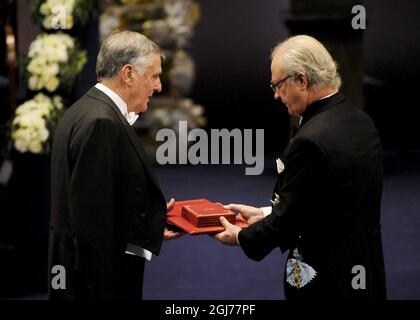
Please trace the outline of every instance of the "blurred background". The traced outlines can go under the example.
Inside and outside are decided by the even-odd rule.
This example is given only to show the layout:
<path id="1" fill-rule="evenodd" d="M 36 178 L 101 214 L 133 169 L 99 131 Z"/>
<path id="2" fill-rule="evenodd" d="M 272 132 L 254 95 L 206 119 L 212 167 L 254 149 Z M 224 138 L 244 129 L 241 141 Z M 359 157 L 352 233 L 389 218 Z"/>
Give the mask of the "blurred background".
<path id="1" fill-rule="evenodd" d="M 385 170 L 382 219 L 388 293 L 389 299 L 420 299 L 420 291 L 420 137 L 418 92 L 420 64 L 420 2 L 416 0 L 313 1 L 291 0 L 230 1 L 214 0 L 108 0 L 64 1 L 57 12 L 49 0 L 0 0 L 0 297 L 8 299 L 46 299 L 49 204 L 49 148 L 55 127 L 64 110 L 96 83 L 95 62 L 101 39 L 114 29 L 140 31 L 162 46 L 167 58 L 164 63 L 163 92 L 152 100 L 147 111 L 134 125 L 153 161 L 157 145 L 155 138 L 158 130 L 165 127 L 177 129 L 179 120 L 187 120 L 189 129 L 264 129 L 265 168 L 262 175 L 245 177 L 243 165 L 154 165 L 165 195 L 180 200 L 207 198 L 213 201 L 245 203 L 256 206 L 267 206 L 276 178 L 274 160 L 279 157 L 287 144 L 294 122 L 288 116 L 285 106 L 274 100 L 270 86 L 270 52 L 277 43 L 294 34 L 310 34 L 323 42 L 338 62 L 343 81 L 342 91 L 354 105 L 370 115 L 378 128 L 385 152 Z M 187 236 L 181 239 L 164 243 L 162 253 L 146 265 L 144 299 L 283 299 L 282 278 L 285 258 L 277 249 L 261 262 L 249 261 L 239 248 L 224 247 L 207 236 Z M 361 4 L 366 11 L 366 29 L 352 29 L 352 7 Z"/>

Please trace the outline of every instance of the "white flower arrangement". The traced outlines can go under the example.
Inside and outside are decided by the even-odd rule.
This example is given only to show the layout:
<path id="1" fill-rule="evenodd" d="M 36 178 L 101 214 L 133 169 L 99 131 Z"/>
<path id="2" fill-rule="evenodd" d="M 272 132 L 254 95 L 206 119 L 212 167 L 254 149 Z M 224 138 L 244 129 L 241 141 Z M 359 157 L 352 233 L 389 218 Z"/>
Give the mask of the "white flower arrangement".
<path id="1" fill-rule="evenodd" d="M 34 20 L 42 25 L 43 28 L 47 30 L 59 29 L 68 30 L 72 29 L 77 24 L 84 24 L 95 11 L 98 4 L 98 0 L 32 0 L 32 15 Z"/>
<path id="2" fill-rule="evenodd" d="M 77 50 L 74 39 L 69 35 L 61 33 L 53 34 L 41 34 L 31 43 L 28 54 L 29 62 L 26 68 L 29 74 L 28 85 L 29 89 L 33 91 L 38 91 L 44 88 L 50 92 L 55 92 L 61 83 L 65 88 L 71 86 L 76 76 L 81 70 L 86 62 L 86 52 Z"/>
<path id="3" fill-rule="evenodd" d="M 75 0 L 47 0 L 41 4 L 39 9 L 39 13 L 44 16 L 42 24 L 45 29 L 71 29 L 74 23 L 73 14 Z"/>
<path id="4" fill-rule="evenodd" d="M 64 111 L 62 99 L 60 96 L 56 95 L 51 98 L 39 92 L 33 99 L 29 100 L 18 106 L 15 112 L 15 116 L 12 123 L 12 131 L 11 135 L 14 147 L 18 151 L 22 153 L 29 152 L 37 154 L 45 153 L 49 152 L 50 147 L 49 142 L 51 138 L 59 119 Z"/>

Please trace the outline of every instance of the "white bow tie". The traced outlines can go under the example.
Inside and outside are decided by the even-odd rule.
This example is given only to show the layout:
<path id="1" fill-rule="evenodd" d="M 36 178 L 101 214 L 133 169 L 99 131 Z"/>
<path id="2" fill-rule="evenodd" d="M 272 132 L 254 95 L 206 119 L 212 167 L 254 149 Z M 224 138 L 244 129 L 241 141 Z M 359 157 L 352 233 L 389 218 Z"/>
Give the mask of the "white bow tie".
<path id="1" fill-rule="evenodd" d="M 131 125 L 135 122 L 138 117 L 138 115 L 134 112 L 128 112 L 130 113 L 126 113 L 125 116 L 127 120 L 130 124 Z"/>

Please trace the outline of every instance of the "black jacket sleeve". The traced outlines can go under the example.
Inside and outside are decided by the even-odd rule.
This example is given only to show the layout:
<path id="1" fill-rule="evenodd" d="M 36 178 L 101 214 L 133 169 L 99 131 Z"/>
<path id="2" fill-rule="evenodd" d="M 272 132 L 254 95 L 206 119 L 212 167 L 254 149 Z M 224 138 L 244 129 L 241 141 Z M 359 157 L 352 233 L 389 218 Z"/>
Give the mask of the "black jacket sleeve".
<path id="1" fill-rule="evenodd" d="M 80 273 L 80 278 L 83 282 L 82 287 L 88 288 L 91 298 L 107 298 L 112 289 L 113 284 L 112 277 L 115 266 L 112 258 L 115 247 L 115 223 L 114 211 L 116 190 L 114 190 L 118 155 L 115 149 L 117 145 L 117 136 L 115 126 L 111 120 L 104 118 L 99 118 L 91 121 L 75 135 L 73 141 L 70 141 L 70 161 L 73 165 L 69 191 L 69 215 L 75 250 L 76 272 Z"/>
<path id="2" fill-rule="evenodd" d="M 271 214 L 260 221 L 241 231 L 238 238 L 242 249 L 249 258 L 260 261 L 276 247 L 280 247 L 282 252 L 296 247 L 300 231 L 307 226 L 311 218 L 308 209 L 308 202 L 313 201 L 313 193 L 319 193 L 317 186 L 317 181 L 322 178 L 326 171 L 326 162 L 322 148 L 311 141 L 307 139 L 301 139 L 293 142 L 286 151 L 284 160 L 285 164 L 285 168 L 283 180 L 276 192 L 279 196 L 280 200 L 278 204 L 273 206 Z"/>

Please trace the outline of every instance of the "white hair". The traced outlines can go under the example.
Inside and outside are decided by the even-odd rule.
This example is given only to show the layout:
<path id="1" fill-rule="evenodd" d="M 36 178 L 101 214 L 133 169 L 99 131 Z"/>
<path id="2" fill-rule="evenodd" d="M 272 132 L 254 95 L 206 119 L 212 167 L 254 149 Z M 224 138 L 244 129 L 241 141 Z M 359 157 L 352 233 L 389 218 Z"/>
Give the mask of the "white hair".
<path id="1" fill-rule="evenodd" d="M 143 35 L 137 32 L 127 31 L 116 31 L 107 36 L 104 40 L 98 54 L 96 68 L 96 72 L 98 81 L 101 81 L 105 79 L 111 79 L 117 76 L 121 69 L 126 64 L 132 64 L 141 70 L 143 70 L 151 64 L 151 54 L 159 54 L 163 58 L 165 57 L 160 53 L 160 48 L 152 41 Z"/>
<path id="2" fill-rule="evenodd" d="M 278 53 L 282 52 L 281 61 L 281 68 L 289 75 L 296 75 L 300 73 L 306 75 L 308 79 L 308 87 L 316 89 L 328 87 L 339 89 L 341 85 L 341 78 L 337 70 L 337 64 L 333 59 L 327 50 L 319 41 L 312 37 L 305 35 L 297 35 L 299 36 L 294 36 L 278 44 L 273 50 L 271 56 L 272 60 Z"/>

